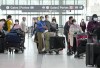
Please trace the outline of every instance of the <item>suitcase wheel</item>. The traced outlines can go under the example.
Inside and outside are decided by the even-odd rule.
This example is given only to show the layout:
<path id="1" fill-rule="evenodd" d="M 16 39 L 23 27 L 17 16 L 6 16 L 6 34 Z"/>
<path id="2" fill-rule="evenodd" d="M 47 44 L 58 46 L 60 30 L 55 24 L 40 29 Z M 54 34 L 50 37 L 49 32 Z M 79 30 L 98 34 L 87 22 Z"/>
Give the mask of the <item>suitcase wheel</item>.
<path id="1" fill-rule="evenodd" d="M 71 52 L 67 52 L 68 57 L 69 56 L 73 55 L 73 53 Z"/>
<path id="2" fill-rule="evenodd" d="M 16 50 L 15 49 L 15 53 L 18 53 L 20 51 Z"/>
<path id="3" fill-rule="evenodd" d="M 9 49 L 10 55 L 12 51 L 13 54 L 13 49 L 9 48 Z"/>
<path id="4" fill-rule="evenodd" d="M 86 63 L 86 68 L 88 66 Z"/>
<path id="5" fill-rule="evenodd" d="M 49 54 L 52 54 L 54 52 L 50 51 L 49 50 Z"/>
<path id="6" fill-rule="evenodd" d="M 95 65 L 92 65 L 93 68 Z"/>
<path id="7" fill-rule="evenodd" d="M 60 51 L 55 51 L 58 56 L 59 52 Z"/>
<path id="8" fill-rule="evenodd" d="M 22 50 L 21 50 L 23 54 L 24 52 L 23 48 Z"/>

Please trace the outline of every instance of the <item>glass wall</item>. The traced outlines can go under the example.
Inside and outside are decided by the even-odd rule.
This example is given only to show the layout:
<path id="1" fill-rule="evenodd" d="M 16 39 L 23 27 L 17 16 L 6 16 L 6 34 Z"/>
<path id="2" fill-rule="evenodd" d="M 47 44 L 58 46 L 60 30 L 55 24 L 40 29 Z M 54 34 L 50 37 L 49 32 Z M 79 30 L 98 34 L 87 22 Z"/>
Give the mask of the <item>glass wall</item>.
<path id="1" fill-rule="evenodd" d="M 27 18 L 27 20 L 26 24 L 29 26 L 31 26 L 32 21 L 32 17 L 35 17 L 43 15 L 43 16 L 47 14 L 49 15 L 50 20 L 51 22 L 52 17 L 56 17 L 58 25 L 59 24 L 60 25 L 64 25 L 66 21 L 67 21 L 69 16 L 73 16 L 77 21 L 77 23 L 81 23 L 80 22 L 83 17 L 85 20 L 86 16 L 85 18 L 86 14 L 86 0 L 0 0 L 0 4 L 3 5 L 83 5 L 84 7 L 84 9 L 82 10 L 67 10 L 64 12 L 58 11 L 60 12 L 53 11 L 43 12 L 39 11 L 41 12 L 23 12 L 20 10 L 0 10 L 0 13 L 2 18 L 6 18 L 7 15 L 11 14 L 13 16 L 13 20 L 18 19 L 19 19 L 21 23 L 21 19 L 23 16 Z"/>

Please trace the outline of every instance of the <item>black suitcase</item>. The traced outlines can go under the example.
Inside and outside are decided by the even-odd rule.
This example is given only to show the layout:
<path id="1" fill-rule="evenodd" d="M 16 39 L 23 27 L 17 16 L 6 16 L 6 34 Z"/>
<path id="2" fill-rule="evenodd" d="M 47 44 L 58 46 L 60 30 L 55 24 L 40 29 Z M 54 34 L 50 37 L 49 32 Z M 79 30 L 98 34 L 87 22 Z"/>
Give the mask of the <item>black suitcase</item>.
<path id="1" fill-rule="evenodd" d="M 54 37 L 50 37 L 50 41 L 49 39 L 50 45 L 50 49 L 56 49 L 63 48 L 61 49 L 65 48 L 65 37 L 55 36 Z"/>
<path id="2" fill-rule="evenodd" d="M 0 38 L 0 53 L 4 53 L 5 46 L 5 42 L 4 38 Z"/>
<path id="3" fill-rule="evenodd" d="M 95 66 L 93 65 L 95 65 L 94 60 L 94 48 L 95 44 L 93 43 L 87 43 L 86 50 L 86 66 L 89 65 Z"/>
<path id="4" fill-rule="evenodd" d="M 100 55 L 99 55 L 96 60 L 96 66 L 99 68 L 100 68 Z"/>

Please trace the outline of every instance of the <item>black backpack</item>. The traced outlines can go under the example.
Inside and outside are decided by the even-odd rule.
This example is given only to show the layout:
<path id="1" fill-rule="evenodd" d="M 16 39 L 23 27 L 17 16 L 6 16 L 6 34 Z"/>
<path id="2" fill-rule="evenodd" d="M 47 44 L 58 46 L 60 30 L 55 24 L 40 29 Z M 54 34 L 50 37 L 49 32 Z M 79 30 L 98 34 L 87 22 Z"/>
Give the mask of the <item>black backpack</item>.
<path id="1" fill-rule="evenodd" d="M 10 20 L 8 20 L 4 23 L 3 30 L 7 31 L 8 29 L 8 27 L 7 22 Z"/>

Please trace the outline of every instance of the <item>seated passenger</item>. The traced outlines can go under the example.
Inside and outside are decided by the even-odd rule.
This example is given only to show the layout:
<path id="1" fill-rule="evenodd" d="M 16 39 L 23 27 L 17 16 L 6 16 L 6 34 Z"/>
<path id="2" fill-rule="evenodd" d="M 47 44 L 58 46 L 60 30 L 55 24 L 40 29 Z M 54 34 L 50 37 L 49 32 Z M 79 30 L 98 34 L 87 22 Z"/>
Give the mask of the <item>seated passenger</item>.
<path id="1" fill-rule="evenodd" d="M 19 24 L 19 20 L 16 19 L 15 21 L 15 25 L 14 23 L 13 29 L 21 29 L 21 26 Z"/>
<path id="2" fill-rule="evenodd" d="M 73 24 L 70 26 L 69 32 L 69 36 L 70 44 L 73 48 L 73 38 L 75 34 L 83 33 L 82 32 L 82 31 L 79 25 L 76 24 L 76 20 L 74 18 L 72 21 Z"/>

